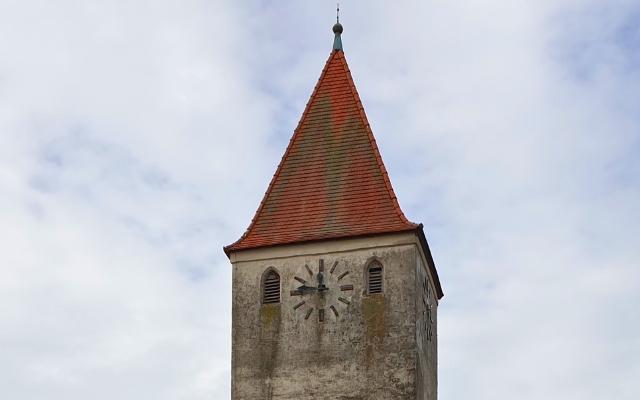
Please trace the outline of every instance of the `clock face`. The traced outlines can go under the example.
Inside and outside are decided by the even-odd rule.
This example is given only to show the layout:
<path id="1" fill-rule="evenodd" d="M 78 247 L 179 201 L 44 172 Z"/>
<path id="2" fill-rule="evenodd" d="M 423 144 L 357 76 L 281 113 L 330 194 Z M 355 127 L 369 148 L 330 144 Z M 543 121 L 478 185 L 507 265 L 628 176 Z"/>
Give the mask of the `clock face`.
<path id="1" fill-rule="evenodd" d="M 354 289 L 350 281 L 351 276 L 348 270 L 336 260 L 329 269 L 325 268 L 324 259 L 319 259 L 317 269 L 305 264 L 303 273 L 295 276 L 293 283 L 294 289 L 290 291 L 290 296 L 294 296 L 300 299 L 294 303 L 293 309 L 307 320 L 312 319 L 322 323 L 326 321 L 330 312 L 336 320 L 341 312 L 345 311 L 351 303 L 350 299 Z"/>

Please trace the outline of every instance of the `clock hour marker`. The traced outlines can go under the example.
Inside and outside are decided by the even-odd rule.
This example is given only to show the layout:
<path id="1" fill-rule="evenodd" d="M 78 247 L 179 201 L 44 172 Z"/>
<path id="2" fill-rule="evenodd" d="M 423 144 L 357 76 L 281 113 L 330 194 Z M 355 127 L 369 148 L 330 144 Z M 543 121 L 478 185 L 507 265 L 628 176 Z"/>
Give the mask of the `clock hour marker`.
<path id="1" fill-rule="evenodd" d="M 336 318 L 337 316 L 338 318 L 338 313 L 336 309 L 332 304 L 330 307 L 330 308 L 334 314 Z"/>
<path id="2" fill-rule="evenodd" d="M 319 309 L 318 312 L 318 321 L 320 322 L 324 322 L 324 309 Z"/>
<path id="3" fill-rule="evenodd" d="M 303 284 L 303 285 L 306 284 L 306 280 L 303 279 L 299 277 L 295 276 L 294 279 L 299 282 Z"/>
<path id="4" fill-rule="evenodd" d="M 296 310 L 306 303 L 306 301 L 302 301 L 298 303 L 299 304 L 294 305 L 293 309 Z"/>
<path id="5" fill-rule="evenodd" d="M 345 298 L 341 297 L 338 297 L 338 300 L 343 303 L 349 305 L 350 303 L 350 301 Z"/>
<path id="6" fill-rule="evenodd" d="M 319 261 L 319 272 L 324 272 L 324 261 L 325 260 L 321 259 Z"/>
<path id="7" fill-rule="evenodd" d="M 349 291 L 353 290 L 353 285 L 351 284 L 347 284 L 349 285 L 341 285 L 340 288 L 341 291 Z"/>
<path id="8" fill-rule="evenodd" d="M 305 267 L 310 276 L 313 276 L 313 272 L 310 267 L 306 264 L 305 263 Z"/>
<path id="9" fill-rule="evenodd" d="M 334 274 L 333 273 L 337 266 L 338 262 L 339 261 L 335 261 L 330 270 L 330 274 Z"/>
<path id="10" fill-rule="evenodd" d="M 305 315 L 305 320 L 307 320 L 310 316 L 314 310 L 314 308 L 312 307 L 309 309 L 308 309 Z"/>
<path id="11" fill-rule="evenodd" d="M 338 277 L 338 281 L 339 281 L 349 274 L 349 271 L 346 271 L 344 272 L 340 275 Z"/>

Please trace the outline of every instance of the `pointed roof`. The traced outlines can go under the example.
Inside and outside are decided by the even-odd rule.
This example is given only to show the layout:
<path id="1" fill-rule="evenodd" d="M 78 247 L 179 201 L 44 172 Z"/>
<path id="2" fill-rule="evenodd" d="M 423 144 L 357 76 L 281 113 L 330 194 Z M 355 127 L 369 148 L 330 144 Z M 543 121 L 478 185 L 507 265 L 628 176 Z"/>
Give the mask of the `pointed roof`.
<path id="1" fill-rule="evenodd" d="M 315 240 L 417 230 L 419 225 L 408 221 L 399 206 L 356 89 L 343 50 L 333 49 L 280 164 L 248 229 L 239 240 L 224 248 L 227 253 L 245 249 Z"/>
<path id="2" fill-rule="evenodd" d="M 404 232 L 415 232 L 429 264 L 439 299 L 443 293 L 422 225 L 410 222 L 400 208 L 354 83 L 342 49 L 341 34 L 343 30 L 339 22 L 332 28 L 335 35 L 334 46 L 279 165 L 251 223 L 240 239 L 224 248 L 226 255 L 242 250 L 295 243 Z"/>

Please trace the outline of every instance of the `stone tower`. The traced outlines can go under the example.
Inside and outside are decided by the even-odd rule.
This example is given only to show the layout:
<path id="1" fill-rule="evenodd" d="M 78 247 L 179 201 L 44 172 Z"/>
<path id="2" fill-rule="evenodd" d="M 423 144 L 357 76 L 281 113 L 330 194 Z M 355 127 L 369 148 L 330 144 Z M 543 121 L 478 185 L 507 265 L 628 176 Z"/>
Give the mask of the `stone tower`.
<path id="1" fill-rule="evenodd" d="M 341 42 L 342 25 L 334 25 L 334 46 L 278 168 L 248 229 L 238 241 L 224 248 L 233 267 L 232 400 L 309 399 L 344 400 L 437 399 L 437 305 L 443 294 L 422 225 L 409 222 L 400 209 L 346 61 Z"/>

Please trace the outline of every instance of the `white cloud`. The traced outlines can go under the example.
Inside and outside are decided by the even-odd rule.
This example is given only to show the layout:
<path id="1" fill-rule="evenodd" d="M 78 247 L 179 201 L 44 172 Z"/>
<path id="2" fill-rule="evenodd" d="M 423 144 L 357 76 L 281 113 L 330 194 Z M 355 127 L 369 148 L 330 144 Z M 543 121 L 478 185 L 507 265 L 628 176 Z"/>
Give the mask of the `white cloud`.
<path id="1" fill-rule="evenodd" d="M 0 243 L 4 243 L 0 271 L 0 387 L 14 399 L 136 398 L 189 399 L 228 397 L 230 357 L 230 273 L 221 246 L 235 240 L 249 222 L 330 50 L 333 4 L 284 4 L 189 1 L 175 2 L 0 2 Z M 342 6 L 345 51 L 399 197 L 409 217 L 424 222 L 445 289 L 440 315 L 440 392 L 442 398 L 636 399 L 640 389 L 634 378 L 639 375 L 638 302 L 637 236 L 640 217 L 639 105 L 640 81 L 640 9 L 632 1 L 593 1 L 529 2 L 345 2 Z"/>

